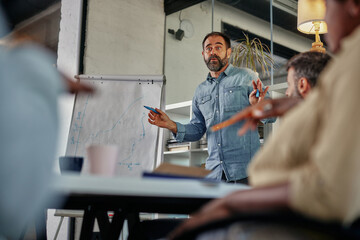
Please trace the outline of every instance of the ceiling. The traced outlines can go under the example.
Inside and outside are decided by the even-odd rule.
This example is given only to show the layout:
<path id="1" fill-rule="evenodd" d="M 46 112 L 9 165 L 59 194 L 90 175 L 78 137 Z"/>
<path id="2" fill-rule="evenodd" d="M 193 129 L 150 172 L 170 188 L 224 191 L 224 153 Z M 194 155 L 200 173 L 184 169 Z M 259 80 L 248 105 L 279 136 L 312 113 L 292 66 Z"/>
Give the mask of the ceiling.
<path id="1" fill-rule="evenodd" d="M 164 0 L 164 10 L 167 16 L 168 15 L 176 12 L 194 5 L 204 1 L 206 0 L 169 0 Z"/>
<path id="2" fill-rule="evenodd" d="M 21 22 L 39 13 L 60 0 L 0 0 L 7 15 L 9 20 L 9 26 L 12 27 Z M 273 23 L 280 27 L 293 32 L 299 35 L 313 39 L 313 37 L 299 32 L 296 28 L 297 22 L 296 16 L 297 0 L 273 0 Z M 270 0 L 215 0 L 218 2 L 229 5 L 235 8 L 239 9 L 262 19 L 269 22 L 270 16 Z M 168 15 L 204 1 L 205 0 L 164 0 L 164 6 L 165 14 Z"/>
<path id="3" fill-rule="evenodd" d="M 7 15 L 8 24 L 11 30 L 12 29 L 13 29 L 15 25 L 19 24 L 19 23 L 36 15 L 55 3 L 60 2 L 60 0 L 0 0 L 0 2 L 6 15 Z"/>
<path id="4" fill-rule="evenodd" d="M 0 1 L 8 18 L 8 24 L 11 29 L 16 25 L 27 19 L 28 19 L 43 11 L 52 5 L 61 1 L 59 0 L 0 0 Z M 292 32 L 296 34 L 313 40 L 313 35 L 307 35 L 299 32 L 296 27 L 297 23 L 297 0 L 273 0 L 273 23 L 278 26 L 284 29 Z M 246 12 L 268 22 L 270 21 L 270 0 L 216 0 L 216 2 L 228 5 Z M 164 10 L 166 15 L 168 15 L 189 7 L 202 2 L 206 0 L 164 0 Z M 224 31 L 230 36 L 237 37 L 239 30 L 234 27 L 228 26 Z M 247 32 L 248 36 L 252 33 Z M 288 52 L 287 48 L 284 52 Z"/>
<path id="5" fill-rule="evenodd" d="M 273 0 L 273 24 L 278 26 L 284 29 L 292 32 L 300 36 L 308 38 L 312 40 L 314 39 L 313 35 L 309 35 L 301 33 L 297 30 L 297 4 L 298 0 Z M 270 23 L 270 0 L 216 0 L 216 1 L 233 7 L 241 10 L 257 17 Z M 206 0 L 185 0 L 181 1 L 175 0 L 164 0 L 165 14 L 168 15 L 204 1 Z"/>

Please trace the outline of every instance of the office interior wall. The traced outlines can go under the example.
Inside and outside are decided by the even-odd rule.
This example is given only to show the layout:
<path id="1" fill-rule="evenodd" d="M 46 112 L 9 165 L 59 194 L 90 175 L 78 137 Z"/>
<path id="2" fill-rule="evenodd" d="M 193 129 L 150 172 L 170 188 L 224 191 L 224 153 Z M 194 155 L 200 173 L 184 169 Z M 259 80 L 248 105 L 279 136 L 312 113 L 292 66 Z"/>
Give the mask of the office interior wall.
<path id="1" fill-rule="evenodd" d="M 58 48 L 58 53 L 57 66 L 60 71 L 71 77 L 78 74 L 79 65 L 80 49 L 81 20 L 82 8 L 82 1 L 80 0 L 75 1 L 71 0 L 62 0 L 61 5 L 61 15 Z M 59 134 L 60 134 L 58 151 L 58 155 L 64 155 L 65 153 L 67 140 L 70 127 L 71 118 L 74 101 L 74 95 L 67 94 L 63 94 L 60 99 L 59 103 L 60 113 L 59 112 L 60 120 L 60 129 Z"/>
<path id="2" fill-rule="evenodd" d="M 88 49 L 86 63 L 89 64 L 85 66 L 88 74 L 163 74 L 163 68 L 164 24 L 164 17 L 163 0 L 125 0 L 121 1 L 113 0 L 95 1 L 89 0 L 95 10 L 97 7 L 103 11 L 90 11 L 87 21 L 91 23 L 96 22 L 95 25 L 101 28 L 99 33 L 89 32 L 90 35 L 86 45 Z M 82 4 L 82 0 L 62 0 L 61 7 L 61 16 L 58 49 L 58 58 L 57 65 L 60 70 L 70 76 L 78 74 L 79 64 Z M 74 99 L 74 95 L 64 95 L 60 100 L 60 135 L 58 155 L 65 154 L 67 140 L 70 124 Z"/>
<path id="3" fill-rule="evenodd" d="M 96 31 L 88 31 L 86 46 L 85 67 L 86 74 L 163 74 L 164 28 L 165 17 L 164 13 L 163 0 L 105 0 L 97 1 L 89 0 L 89 5 L 91 5 L 94 11 L 90 10 L 88 14 L 87 22 L 94 25 Z M 58 49 L 58 58 L 57 65 L 59 69 L 70 76 L 75 75 L 79 73 L 81 20 L 82 8 L 82 0 L 61 0 L 61 16 Z M 65 94 L 60 98 L 60 135 L 58 152 L 58 156 L 65 154 L 74 101 L 74 96 Z M 48 233 L 50 237 L 54 236 L 56 225 L 60 218 L 53 218 L 53 212 L 48 214 Z M 65 239 L 67 232 L 67 223 L 64 222 L 62 228 L 61 239 Z M 55 166 L 58 166 L 57 160 Z"/>
<path id="4" fill-rule="evenodd" d="M 211 1 L 206 1 L 181 11 L 181 20 L 185 19 L 191 21 L 194 31 L 194 35 L 190 38 L 185 37 L 180 41 L 175 39 L 174 35 L 167 33 L 168 28 L 176 31 L 179 27 L 180 21 L 180 11 L 166 16 L 165 66 L 165 74 L 167 78 L 166 95 L 166 104 L 171 104 L 179 102 L 191 100 L 198 84 L 205 80 L 208 70 L 204 63 L 201 53 L 202 49 L 201 43 L 205 35 L 211 31 Z M 270 39 L 270 24 L 267 22 L 242 11 L 221 3 L 215 2 L 214 15 L 214 31 L 221 31 L 221 23 L 225 22 L 237 27 L 247 30 L 255 34 L 265 38 Z M 311 45 L 311 41 L 274 25 L 273 37 L 274 41 L 282 45 L 300 52 L 309 50 Z"/>
<path id="5" fill-rule="evenodd" d="M 196 86 L 206 78 L 207 70 L 203 60 L 201 42 L 206 34 L 211 31 L 211 6 L 204 6 L 203 2 L 183 10 L 166 16 L 165 59 L 165 74 L 167 79 L 165 104 L 170 104 L 190 100 L 192 99 Z M 179 30 L 180 22 L 179 17 L 181 12 L 181 20 L 189 20 L 193 26 L 193 36 L 189 38 L 185 37 L 180 41 L 176 39 L 174 35 L 167 32 L 170 29 Z"/>
<path id="6" fill-rule="evenodd" d="M 120 75 L 133 74 L 137 75 L 146 74 L 163 74 L 164 28 L 165 17 L 163 0 L 100 0 L 89 0 L 88 5 L 88 14 L 86 32 L 86 43 L 84 63 L 84 70 L 85 74 L 105 74 Z"/>
<path id="7" fill-rule="evenodd" d="M 61 0 L 61 10 L 60 29 L 58 37 L 57 56 L 58 54 L 57 63 L 57 68 L 65 74 L 71 77 L 78 74 L 79 64 L 79 56 L 81 24 L 82 0 Z M 59 138 L 58 149 L 55 160 L 55 169 L 59 174 L 58 156 L 65 155 L 66 147 L 70 125 L 74 100 L 74 95 L 63 93 L 59 100 L 59 115 L 60 119 L 59 124 Z M 60 217 L 54 217 L 55 210 L 48 210 L 47 229 L 47 234 L 48 238 L 53 238 L 60 221 Z M 68 231 L 68 218 L 65 218 L 62 224 L 58 237 L 58 239 L 67 239 Z"/>

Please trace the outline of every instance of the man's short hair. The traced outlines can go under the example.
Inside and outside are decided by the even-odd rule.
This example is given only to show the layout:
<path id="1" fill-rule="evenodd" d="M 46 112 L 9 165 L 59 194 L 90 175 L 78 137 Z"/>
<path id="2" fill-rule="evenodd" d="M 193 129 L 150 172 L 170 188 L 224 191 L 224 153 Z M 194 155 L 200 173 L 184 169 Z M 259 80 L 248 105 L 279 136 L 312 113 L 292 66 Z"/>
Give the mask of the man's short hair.
<path id="1" fill-rule="evenodd" d="M 219 36 L 223 38 L 225 42 L 226 46 L 226 49 L 230 48 L 231 46 L 230 38 L 225 34 L 220 32 L 210 32 L 212 33 L 208 33 L 204 38 L 202 42 L 202 47 L 204 50 L 204 44 L 207 38 L 211 37 L 212 36 Z"/>
<path id="2" fill-rule="evenodd" d="M 292 67 L 294 68 L 295 72 L 295 79 L 296 81 L 300 79 L 301 77 L 305 77 L 309 82 L 312 88 L 316 85 L 317 78 L 331 58 L 328 54 L 324 53 L 316 52 L 304 52 L 299 54 L 298 54 L 293 57 L 288 61 L 287 66 L 287 71 Z"/>

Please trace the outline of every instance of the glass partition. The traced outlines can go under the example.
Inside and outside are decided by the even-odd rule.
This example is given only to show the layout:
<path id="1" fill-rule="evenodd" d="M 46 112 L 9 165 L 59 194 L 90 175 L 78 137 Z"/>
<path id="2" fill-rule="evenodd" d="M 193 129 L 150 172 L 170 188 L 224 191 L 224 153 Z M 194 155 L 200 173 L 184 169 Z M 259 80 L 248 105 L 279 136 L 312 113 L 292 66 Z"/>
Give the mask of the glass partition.
<path id="1" fill-rule="evenodd" d="M 235 45 L 237 40 L 244 38 L 244 33 L 248 35 L 250 39 L 257 38 L 270 48 L 271 46 L 271 35 L 273 36 L 274 72 L 274 77 L 273 84 L 286 83 L 286 69 L 283 67 L 287 60 L 299 52 L 310 50 L 311 42 L 311 37 L 309 38 L 297 31 L 296 24 L 297 1 L 291 0 L 275 1 L 253 0 L 243 0 L 239 1 L 227 0 L 210 0 L 201 2 L 166 16 L 166 34 L 164 72 L 167 77 L 167 90 L 166 103 L 170 104 L 184 101 L 191 100 L 196 87 L 200 83 L 205 80 L 206 75 L 208 71 L 203 61 L 201 53 L 201 43 L 204 36 L 213 30 L 226 33 Z M 268 75 L 259 75 L 266 85 L 270 85 L 271 81 Z M 271 29 L 269 17 L 273 17 L 273 29 Z M 270 3 L 272 2 L 273 15 L 270 14 Z"/>
<path id="2" fill-rule="evenodd" d="M 287 61 L 296 54 L 310 49 L 312 40 L 296 30 L 297 0 L 273 0 L 269 1 L 261 0 L 210 0 L 199 2 L 183 9 L 172 13 L 166 16 L 165 51 L 164 72 L 167 78 L 166 95 L 166 104 L 174 104 L 192 100 L 196 87 L 206 79 L 208 70 L 203 61 L 201 44 L 204 36 L 211 31 L 219 31 L 228 35 L 231 39 L 233 46 L 237 44 L 236 40 L 243 39 L 245 34 L 251 39 L 257 38 L 264 44 L 272 48 L 274 61 L 273 72 L 273 82 L 269 74 L 264 74 L 259 70 L 259 75 L 264 84 L 271 87 L 273 97 L 284 97 L 287 86 L 286 79 L 287 72 L 285 66 Z M 268 135 L 271 130 L 271 125 L 259 131 Z M 269 10 L 272 4 L 272 12 Z M 273 44 L 270 43 L 273 38 Z"/>

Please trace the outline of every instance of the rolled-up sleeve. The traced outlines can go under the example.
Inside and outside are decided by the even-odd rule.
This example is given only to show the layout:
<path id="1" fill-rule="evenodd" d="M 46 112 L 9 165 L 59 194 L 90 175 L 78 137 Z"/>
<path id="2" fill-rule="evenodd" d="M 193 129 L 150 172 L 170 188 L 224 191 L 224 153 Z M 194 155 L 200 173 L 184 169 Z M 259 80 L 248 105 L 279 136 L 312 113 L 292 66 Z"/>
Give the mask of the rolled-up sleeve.
<path id="1" fill-rule="evenodd" d="M 177 133 L 175 134 L 173 134 L 175 138 L 178 142 L 182 142 L 184 141 L 185 133 L 185 126 L 182 124 L 178 122 L 175 122 L 177 127 Z"/>
<path id="2" fill-rule="evenodd" d="M 177 128 L 177 134 L 174 135 L 176 140 L 180 142 L 187 141 L 199 141 L 206 131 L 206 125 L 205 120 L 203 116 L 196 103 L 195 96 L 192 102 L 192 112 L 193 110 L 192 118 L 189 124 L 182 124 L 178 122 L 176 122 Z"/>

